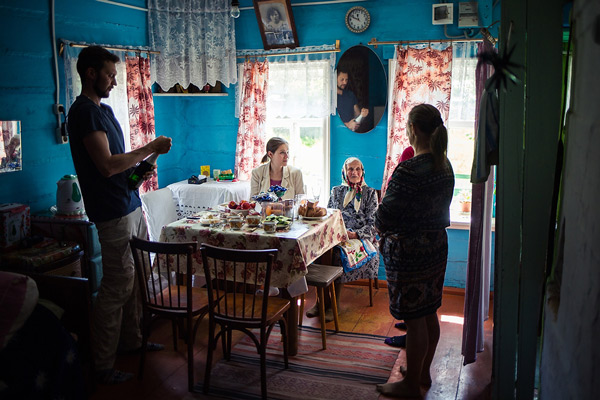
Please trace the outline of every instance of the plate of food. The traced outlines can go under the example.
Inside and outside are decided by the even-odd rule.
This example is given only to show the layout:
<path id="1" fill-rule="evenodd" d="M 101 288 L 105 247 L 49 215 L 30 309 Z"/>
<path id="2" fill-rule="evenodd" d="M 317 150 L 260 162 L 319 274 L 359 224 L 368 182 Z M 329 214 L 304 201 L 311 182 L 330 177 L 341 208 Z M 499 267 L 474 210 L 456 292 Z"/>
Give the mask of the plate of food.
<path id="1" fill-rule="evenodd" d="M 326 213 L 325 215 L 319 216 L 315 216 L 311 217 L 303 216 L 300 215 L 300 218 L 304 220 L 322 220 L 327 218 L 331 214 Z"/>
<path id="2" fill-rule="evenodd" d="M 283 230 L 287 229 L 291 226 L 292 222 L 292 218 L 287 217 L 280 215 L 271 215 L 267 217 L 266 216 L 265 221 L 272 221 L 276 223 L 276 229 L 279 230 Z"/>
<path id="3" fill-rule="evenodd" d="M 241 200 L 239 203 L 234 201 L 230 201 L 229 203 L 224 203 L 219 205 L 219 209 L 231 213 L 237 213 L 243 215 L 244 217 L 248 215 L 251 211 L 254 211 L 257 202 L 249 202 L 245 200 Z"/>
<path id="4" fill-rule="evenodd" d="M 298 214 L 302 219 L 311 220 L 318 220 L 326 218 L 328 215 L 327 209 L 322 207 L 317 206 L 318 202 L 307 201 L 305 205 L 300 205 L 298 208 Z"/>

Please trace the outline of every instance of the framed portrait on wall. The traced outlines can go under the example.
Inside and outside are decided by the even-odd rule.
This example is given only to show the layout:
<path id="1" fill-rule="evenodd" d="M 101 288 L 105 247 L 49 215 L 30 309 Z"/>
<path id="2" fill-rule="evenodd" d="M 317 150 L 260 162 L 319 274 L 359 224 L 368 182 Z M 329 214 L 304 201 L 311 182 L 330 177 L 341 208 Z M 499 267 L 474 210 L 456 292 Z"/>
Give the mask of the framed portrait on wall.
<path id="1" fill-rule="evenodd" d="M 294 48 L 299 46 L 296 30 L 291 7 L 290 0 L 254 0 L 254 7 L 265 51 L 266 50 L 280 48 Z"/>

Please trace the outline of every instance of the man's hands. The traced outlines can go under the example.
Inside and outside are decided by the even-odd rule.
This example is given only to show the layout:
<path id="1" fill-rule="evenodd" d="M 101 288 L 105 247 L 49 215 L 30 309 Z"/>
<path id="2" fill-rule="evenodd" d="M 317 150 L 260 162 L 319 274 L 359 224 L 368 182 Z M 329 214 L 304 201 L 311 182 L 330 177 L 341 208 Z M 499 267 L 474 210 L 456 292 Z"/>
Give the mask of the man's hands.
<path id="1" fill-rule="evenodd" d="M 153 152 L 155 152 L 159 154 L 163 154 L 168 153 L 170 149 L 172 144 L 172 139 L 161 135 L 148 144 L 150 148 L 151 148 Z"/>
<path id="2" fill-rule="evenodd" d="M 362 108 L 360 114 L 363 118 L 367 116 L 369 114 L 369 110 L 366 108 Z"/>
<path id="3" fill-rule="evenodd" d="M 354 131 L 361 125 L 358 123 L 353 119 L 349 121 L 344 124 L 351 130 Z"/>

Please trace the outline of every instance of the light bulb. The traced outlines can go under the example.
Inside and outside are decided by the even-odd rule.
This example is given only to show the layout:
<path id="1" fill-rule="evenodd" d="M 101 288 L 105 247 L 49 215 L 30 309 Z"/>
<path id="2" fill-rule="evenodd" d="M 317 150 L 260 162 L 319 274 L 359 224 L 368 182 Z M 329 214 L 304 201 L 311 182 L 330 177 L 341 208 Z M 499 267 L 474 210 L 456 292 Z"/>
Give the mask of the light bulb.
<path id="1" fill-rule="evenodd" d="M 240 16 L 240 12 L 239 7 L 238 5 L 232 5 L 231 11 L 230 12 L 230 16 L 233 18 L 237 18 Z"/>

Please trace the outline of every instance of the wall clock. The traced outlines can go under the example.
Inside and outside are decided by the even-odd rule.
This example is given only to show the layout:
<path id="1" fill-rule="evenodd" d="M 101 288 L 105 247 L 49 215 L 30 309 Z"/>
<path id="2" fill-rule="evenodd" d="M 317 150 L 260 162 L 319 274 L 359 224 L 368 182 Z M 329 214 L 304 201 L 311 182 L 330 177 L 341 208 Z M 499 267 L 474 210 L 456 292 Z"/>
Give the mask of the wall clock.
<path id="1" fill-rule="evenodd" d="M 345 17 L 345 21 L 347 28 L 351 31 L 355 33 L 360 33 L 365 31 L 369 27 L 370 23 L 370 14 L 364 7 L 356 6 L 349 9 Z"/>

